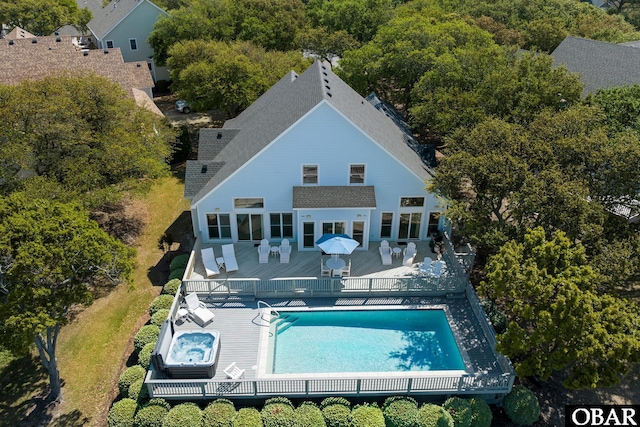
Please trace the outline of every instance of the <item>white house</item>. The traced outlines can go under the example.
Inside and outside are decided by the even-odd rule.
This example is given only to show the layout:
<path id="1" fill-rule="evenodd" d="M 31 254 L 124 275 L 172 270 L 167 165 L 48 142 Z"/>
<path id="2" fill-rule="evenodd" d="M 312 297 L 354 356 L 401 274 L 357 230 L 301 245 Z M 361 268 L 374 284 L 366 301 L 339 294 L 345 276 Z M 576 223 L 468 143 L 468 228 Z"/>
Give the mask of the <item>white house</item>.
<path id="1" fill-rule="evenodd" d="M 125 62 L 146 61 L 154 81 L 163 80 L 169 80 L 168 67 L 157 67 L 153 59 L 153 50 L 147 41 L 149 35 L 154 28 L 155 22 L 161 17 L 169 15 L 163 10 L 149 0 L 113 0 L 105 7 L 94 13 L 94 18 L 88 23 L 88 27 L 94 39 L 98 49 L 105 49 L 120 48 Z"/>
<path id="2" fill-rule="evenodd" d="M 432 232 L 442 226 L 443 203 L 424 189 L 433 175 L 417 153 L 406 144 L 409 138 L 385 113 L 378 110 L 333 73 L 328 67 L 317 61 L 302 74 L 290 72 L 237 117 L 226 122 L 222 129 L 201 129 L 198 159 L 187 163 L 185 197 L 190 199 L 194 234 L 205 244 L 251 241 L 258 242 L 265 237 L 275 242 L 287 237 L 300 251 L 317 250 L 315 243 L 324 233 L 345 233 L 359 241 L 362 249 L 367 249 L 370 242 L 383 240 L 412 241 L 427 240 Z"/>

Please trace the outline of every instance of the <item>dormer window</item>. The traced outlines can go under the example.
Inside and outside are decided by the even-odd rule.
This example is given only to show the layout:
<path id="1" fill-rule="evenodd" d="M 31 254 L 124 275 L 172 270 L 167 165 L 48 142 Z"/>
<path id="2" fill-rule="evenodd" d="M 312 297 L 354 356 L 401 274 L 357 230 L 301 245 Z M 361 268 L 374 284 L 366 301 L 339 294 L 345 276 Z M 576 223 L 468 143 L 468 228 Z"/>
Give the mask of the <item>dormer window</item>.
<path id="1" fill-rule="evenodd" d="M 365 180 L 365 165 L 361 164 L 350 165 L 349 184 L 364 184 Z"/>
<path id="2" fill-rule="evenodd" d="M 318 165 L 302 165 L 302 181 L 303 185 L 318 185 Z"/>

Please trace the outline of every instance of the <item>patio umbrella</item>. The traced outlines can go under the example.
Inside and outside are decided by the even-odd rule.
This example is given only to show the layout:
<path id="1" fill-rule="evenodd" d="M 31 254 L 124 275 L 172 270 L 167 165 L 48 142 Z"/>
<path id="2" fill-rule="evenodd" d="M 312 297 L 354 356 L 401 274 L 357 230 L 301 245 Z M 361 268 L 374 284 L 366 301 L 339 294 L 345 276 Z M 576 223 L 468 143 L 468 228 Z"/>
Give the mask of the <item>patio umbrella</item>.
<path id="1" fill-rule="evenodd" d="M 315 242 L 324 252 L 334 255 L 345 254 L 350 254 L 360 243 L 349 236 L 344 234 L 325 234 Z"/>

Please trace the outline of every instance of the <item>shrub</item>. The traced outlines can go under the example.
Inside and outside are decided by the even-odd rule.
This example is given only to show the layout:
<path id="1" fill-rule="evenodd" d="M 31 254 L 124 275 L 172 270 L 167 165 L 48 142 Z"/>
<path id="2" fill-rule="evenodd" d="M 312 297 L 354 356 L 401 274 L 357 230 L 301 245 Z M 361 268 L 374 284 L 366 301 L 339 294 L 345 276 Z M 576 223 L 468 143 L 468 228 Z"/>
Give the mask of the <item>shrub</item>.
<path id="1" fill-rule="evenodd" d="M 503 313 L 493 301 L 487 300 L 482 300 L 481 305 L 484 310 L 496 333 L 497 334 L 501 334 L 505 332 L 507 328 L 508 324 L 508 320 L 507 316 Z"/>
<path id="2" fill-rule="evenodd" d="M 385 421 L 382 410 L 379 407 L 370 405 L 362 405 L 354 408 L 351 415 L 351 427 L 385 427 Z"/>
<path id="3" fill-rule="evenodd" d="M 349 401 L 345 398 L 341 397 L 326 397 L 321 403 L 319 408 L 323 409 L 327 406 L 336 404 L 340 404 L 345 406 L 350 409 L 351 405 Z"/>
<path id="4" fill-rule="evenodd" d="M 418 408 L 417 402 L 412 397 L 398 396 L 394 396 L 386 399 L 382 408 L 387 427 L 410 427 L 414 426 Z"/>
<path id="5" fill-rule="evenodd" d="M 472 411 L 471 425 L 474 427 L 490 427 L 492 420 L 492 412 L 489 406 L 483 399 L 477 398 L 471 398 L 469 401 Z"/>
<path id="6" fill-rule="evenodd" d="M 262 417 L 257 409 L 249 407 L 250 408 L 243 408 L 238 411 L 236 416 L 233 422 L 233 427 L 263 427 Z"/>
<path id="7" fill-rule="evenodd" d="M 181 284 L 182 283 L 180 279 L 172 279 L 167 282 L 163 287 L 161 294 L 170 295 L 173 297 L 177 292 Z"/>
<path id="8" fill-rule="evenodd" d="M 108 427 L 133 427 L 134 423 L 134 418 L 137 407 L 137 403 L 131 399 L 125 398 L 114 403 L 108 413 Z"/>
<path id="9" fill-rule="evenodd" d="M 294 411 L 293 406 L 289 400 L 285 398 L 273 398 L 267 400 L 261 412 L 262 420 L 265 427 L 294 427 Z"/>
<path id="10" fill-rule="evenodd" d="M 538 400 L 532 391 L 521 385 L 517 385 L 503 398 L 503 405 L 505 412 L 512 421 L 518 425 L 532 425 L 539 417 L 541 412 Z"/>
<path id="11" fill-rule="evenodd" d="M 163 309 L 160 309 L 154 313 L 151 317 L 150 323 L 159 327 L 161 327 L 163 322 L 168 318 L 169 314 L 169 309 Z"/>
<path id="12" fill-rule="evenodd" d="M 448 411 L 453 418 L 455 427 L 471 427 L 472 410 L 469 401 L 465 399 L 457 397 L 452 397 L 447 399 L 443 405 L 442 405 L 444 409 Z"/>
<path id="13" fill-rule="evenodd" d="M 125 370 L 120 376 L 118 381 L 118 385 L 119 391 L 121 396 L 127 397 L 129 392 L 129 388 L 131 384 L 138 380 L 143 380 L 147 371 L 142 366 L 138 365 L 133 365 Z"/>
<path id="14" fill-rule="evenodd" d="M 144 407 L 153 406 L 161 406 L 165 408 L 168 412 L 171 408 L 171 405 L 165 400 L 161 398 L 153 398 L 148 401 L 144 406 Z"/>
<path id="15" fill-rule="evenodd" d="M 134 427 L 162 427 L 163 421 L 169 411 L 169 409 L 163 406 L 157 405 L 146 405 L 138 411 L 135 416 L 134 421 Z"/>
<path id="16" fill-rule="evenodd" d="M 326 424 L 323 415 L 318 406 L 311 402 L 304 402 L 298 406 L 294 414 L 294 422 L 296 427 L 326 427 Z"/>
<path id="17" fill-rule="evenodd" d="M 454 421 L 448 411 L 438 405 L 430 404 L 424 404 L 418 411 L 416 418 L 416 427 L 454 427 Z"/>
<path id="18" fill-rule="evenodd" d="M 170 272 L 169 279 L 170 281 L 176 279 L 180 279 L 180 281 L 183 277 L 185 272 L 185 269 L 177 269 Z"/>
<path id="19" fill-rule="evenodd" d="M 349 407 L 341 403 L 336 403 L 327 405 L 322 408 L 322 413 L 324 417 L 327 427 L 349 427 L 351 423 L 351 411 Z"/>
<path id="20" fill-rule="evenodd" d="M 158 295 L 152 302 L 150 306 L 149 311 L 150 316 L 153 316 L 158 310 L 163 309 L 170 309 L 173 302 L 173 295 Z"/>
<path id="21" fill-rule="evenodd" d="M 192 403 L 182 403 L 172 408 L 164 418 L 162 426 L 167 427 L 201 426 L 202 421 L 202 412 L 196 404 Z"/>
<path id="22" fill-rule="evenodd" d="M 202 412 L 204 425 L 212 427 L 233 427 L 233 421 L 236 415 L 236 410 L 234 405 L 230 400 L 224 399 L 217 399 L 209 404 Z"/>
<path id="23" fill-rule="evenodd" d="M 177 256 L 170 262 L 170 266 L 169 266 L 171 273 L 175 270 L 180 270 L 184 271 L 185 270 L 189 260 L 189 254 L 182 254 Z"/>
<path id="24" fill-rule="evenodd" d="M 134 337 L 134 349 L 138 354 L 146 344 L 157 341 L 159 336 L 160 331 L 160 327 L 153 325 L 145 325 L 138 331 Z"/>
<path id="25" fill-rule="evenodd" d="M 146 370 L 150 368 L 151 355 L 155 347 L 157 340 L 146 344 L 138 354 L 138 364 Z"/>
<path id="26" fill-rule="evenodd" d="M 146 399 L 148 396 L 148 390 L 144 383 L 144 379 L 138 379 L 132 383 L 129 387 L 128 392 L 128 397 L 132 399 L 137 401 L 141 399 Z"/>

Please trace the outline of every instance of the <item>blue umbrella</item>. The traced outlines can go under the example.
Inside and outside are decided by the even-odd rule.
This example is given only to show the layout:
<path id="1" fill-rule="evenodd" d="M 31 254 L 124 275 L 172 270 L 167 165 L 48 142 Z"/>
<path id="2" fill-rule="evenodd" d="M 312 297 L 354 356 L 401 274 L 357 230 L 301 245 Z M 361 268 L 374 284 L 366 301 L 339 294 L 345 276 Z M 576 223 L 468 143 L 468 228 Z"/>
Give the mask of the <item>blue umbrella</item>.
<path id="1" fill-rule="evenodd" d="M 321 238 L 316 241 L 316 243 L 325 253 L 334 254 L 350 254 L 360 243 L 349 236 L 344 234 L 324 234 Z"/>

